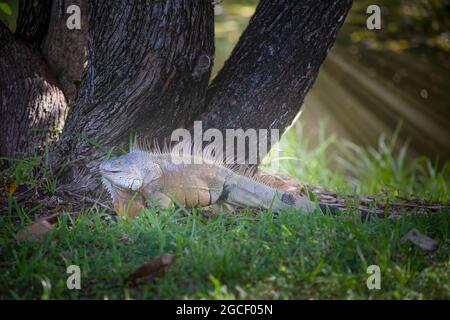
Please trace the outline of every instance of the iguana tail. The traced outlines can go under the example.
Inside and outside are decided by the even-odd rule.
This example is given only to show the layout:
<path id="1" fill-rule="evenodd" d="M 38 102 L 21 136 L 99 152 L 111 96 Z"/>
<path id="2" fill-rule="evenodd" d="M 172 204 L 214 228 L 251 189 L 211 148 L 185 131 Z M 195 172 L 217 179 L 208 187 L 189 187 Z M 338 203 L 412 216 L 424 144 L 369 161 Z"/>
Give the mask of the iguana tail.
<path id="1" fill-rule="evenodd" d="M 318 209 L 317 204 L 305 198 L 289 193 L 278 190 L 261 182 L 246 176 L 232 174 L 226 177 L 222 194 L 219 200 L 230 204 L 245 207 L 253 207 L 262 208 L 266 210 L 272 209 L 273 212 L 278 212 L 287 208 L 294 208 L 299 209 L 305 213 L 311 213 Z M 323 212 L 327 212 L 327 207 L 330 212 L 334 214 L 337 212 L 338 208 L 333 206 L 319 205 L 320 210 Z"/>

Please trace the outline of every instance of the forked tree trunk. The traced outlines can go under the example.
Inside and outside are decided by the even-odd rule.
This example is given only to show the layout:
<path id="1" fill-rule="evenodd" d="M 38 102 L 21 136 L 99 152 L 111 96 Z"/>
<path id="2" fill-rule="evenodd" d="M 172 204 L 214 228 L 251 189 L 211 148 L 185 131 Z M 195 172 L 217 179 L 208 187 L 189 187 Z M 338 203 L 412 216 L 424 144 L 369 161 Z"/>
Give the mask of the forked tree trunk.
<path id="1" fill-rule="evenodd" d="M 63 0 L 53 0 L 52 18 L 48 21 L 49 7 L 32 10 L 32 4 L 25 9 L 34 11 L 29 20 L 22 17 L 23 26 L 19 28 L 21 38 L 31 41 L 29 34 L 39 35 L 33 45 L 41 48 L 50 67 L 58 80 L 58 98 L 64 92 L 70 107 L 62 135 L 51 149 L 51 160 L 55 167 L 67 164 L 64 179 L 77 188 L 95 189 L 99 182 L 94 177 L 98 162 L 111 148 L 126 144 L 131 133 L 159 139 L 168 138 L 175 128 L 192 126 L 193 119 L 202 120 L 204 128 L 280 129 L 281 134 L 298 113 L 305 96 L 317 76 L 318 70 L 335 38 L 338 29 L 351 5 L 351 0 L 304 0 L 300 1 L 280 0 L 262 0 L 230 58 L 208 89 L 208 85 L 214 52 L 214 21 L 213 6 L 210 0 L 185 0 L 89 1 L 88 20 L 79 47 L 87 51 L 87 66 L 80 84 L 72 75 L 79 76 L 80 67 L 69 71 L 66 61 L 74 61 L 79 67 L 84 61 L 83 50 L 69 49 L 74 33 L 61 28 L 63 19 L 68 17 L 60 11 L 70 3 Z M 16 98 L 8 99 L 11 79 L 1 80 L 2 109 L 12 110 Z M 25 77 L 13 70 L 19 68 L 10 60 L 2 66 L 19 77 Z M 19 42 L 4 34 L 0 42 L 13 41 L 12 47 L 20 47 Z M 51 50 L 51 44 L 56 41 L 67 50 Z M 39 109 L 26 100 L 21 108 Z M 68 78 L 70 90 L 75 83 L 75 95 L 63 84 Z M 7 56 L 10 50 L 0 49 L 0 57 Z M 63 53 L 77 51 L 65 59 Z M 43 98 L 30 99 L 38 104 Z M 34 28 L 30 21 L 40 21 Z M 43 56 L 38 52 L 33 52 L 35 57 Z M 82 7 L 86 0 L 78 0 Z M 17 51 L 29 52 L 21 47 Z"/>

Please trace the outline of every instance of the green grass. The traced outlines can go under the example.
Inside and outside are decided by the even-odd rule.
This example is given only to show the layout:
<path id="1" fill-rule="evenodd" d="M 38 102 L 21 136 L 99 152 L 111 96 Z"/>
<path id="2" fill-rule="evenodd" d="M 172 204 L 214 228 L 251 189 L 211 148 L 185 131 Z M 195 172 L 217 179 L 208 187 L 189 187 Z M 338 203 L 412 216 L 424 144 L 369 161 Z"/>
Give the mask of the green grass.
<path id="1" fill-rule="evenodd" d="M 448 272 L 449 268 L 447 239 L 449 222 L 449 215 L 417 215 L 397 220 L 372 218 L 364 223 L 355 212 L 335 217 L 318 214 L 307 216 L 292 212 L 285 212 L 276 218 L 266 213 L 259 213 L 256 217 L 249 213 L 239 217 L 218 215 L 208 220 L 194 211 L 186 215 L 182 210 L 157 212 L 146 210 L 134 221 L 120 220 L 116 222 L 105 220 L 101 211 L 93 209 L 71 222 L 68 215 L 62 215 L 57 228 L 42 242 L 29 242 L 18 245 L 10 239 L 19 226 L 2 221 L 1 242 L 0 298 L 51 298 L 110 298 L 218 298 L 276 299 L 345 298 L 449 298 Z M 175 252 L 177 259 L 165 277 L 134 288 L 125 287 L 124 279 L 137 267 L 154 256 L 166 252 Z M 408 243 L 401 244 L 398 239 L 414 226 L 440 242 L 438 250 L 432 253 L 425 253 Z M 381 290 L 366 289 L 367 265 L 379 264 L 382 274 Z M 66 285 L 66 267 L 73 264 L 81 267 L 81 290 L 67 290 Z M 45 291 L 41 281 L 49 283 L 51 287 Z"/>
<path id="2" fill-rule="evenodd" d="M 370 216 L 363 221 L 358 213 L 349 209 L 337 216 L 320 214 L 304 215 L 294 210 L 289 210 L 275 216 L 268 212 L 253 213 L 245 210 L 241 215 L 215 215 L 208 218 L 197 209 L 144 209 L 136 220 L 114 219 L 102 209 L 95 206 L 77 215 L 62 212 L 54 229 L 43 241 L 17 243 L 14 237 L 17 231 L 33 219 L 33 212 L 22 208 L 12 193 L 0 217 L 0 299 L 62 299 L 144 298 L 148 299 L 199 298 L 224 299 L 228 298 L 265 299 L 450 299 L 449 280 L 450 267 L 448 238 L 450 221 L 449 212 L 412 214 L 393 219 Z M 426 160 L 405 160 L 406 151 L 393 140 L 385 140 L 378 150 L 358 148 L 337 141 L 333 138 L 323 138 L 317 147 L 309 147 L 306 142 L 295 142 L 290 131 L 281 144 L 296 160 L 282 160 L 282 168 L 306 181 L 340 191 L 360 194 L 377 192 L 381 190 L 448 202 L 449 196 L 448 164 L 439 170 Z M 165 252 L 174 252 L 177 258 L 164 277 L 133 287 L 125 285 L 126 277 L 143 263 Z M 14 162 L 1 174 L 20 183 L 26 182 L 41 185 L 45 175 L 45 160 L 32 157 Z M 401 242 L 401 238 L 413 227 L 439 242 L 437 251 L 425 252 L 409 242 Z M 81 290 L 68 290 L 66 268 L 73 264 L 81 267 Z M 379 265 L 381 272 L 381 290 L 369 290 L 366 286 L 368 265 Z M 46 190 L 50 196 L 58 180 L 53 179 Z M 339 151 L 338 156 L 330 158 L 328 150 L 333 147 Z"/>

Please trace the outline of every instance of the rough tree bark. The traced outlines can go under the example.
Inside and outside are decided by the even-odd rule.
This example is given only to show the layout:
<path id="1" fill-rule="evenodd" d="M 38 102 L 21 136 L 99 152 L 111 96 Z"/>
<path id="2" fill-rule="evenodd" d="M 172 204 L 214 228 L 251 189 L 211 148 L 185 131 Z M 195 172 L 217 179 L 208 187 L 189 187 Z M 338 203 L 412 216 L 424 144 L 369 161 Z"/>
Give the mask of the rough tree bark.
<path id="1" fill-rule="evenodd" d="M 1 45 L 11 40 L 8 50 L 0 48 L 0 58 L 10 55 L 10 50 L 22 51 L 47 60 L 26 68 L 52 69 L 59 98 L 63 90 L 70 107 L 62 135 L 51 148 L 51 162 L 56 167 L 69 162 L 64 179 L 76 187 L 91 190 L 99 185 L 94 175 L 100 158 L 104 157 L 106 149 L 126 143 L 131 132 L 160 139 L 169 137 L 174 128 L 191 127 L 193 120 L 198 119 L 203 121 L 204 128 L 259 128 L 284 130 L 292 121 L 298 112 L 305 96 L 311 86 L 345 16 L 351 5 L 351 0 L 304 0 L 300 1 L 278 0 L 261 0 L 253 17 L 223 69 L 208 88 L 214 50 L 214 21 L 213 6 L 210 0 L 90 1 L 88 19 L 79 50 L 69 50 L 73 34 L 65 34 L 60 26 L 64 15 L 56 15 L 54 10 L 64 8 L 65 0 L 52 0 L 52 19 L 48 19 L 50 7 L 47 2 L 46 9 L 29 4 L 23 11 L 32 11 L 29 19 L 22 15 L 23 22 L 18 35 L 41 49 L 43 53 L 22 48 L 21 42 L 6 34 L 0 38 Z M 10 92 L 11 79 L 1 79 L 0 86 L 2 110 L 13 110 L 17 92 Z M 19 68 L 11 59 L 0 65 L 17 78 L 27 77 L 14 70 Z M 42 98 L 24 101 L 20 110 L 36 109 Z M 87 66 L 79 83 L 80 65 L 84 65 L 84 48 L 87 52 Z M 65 66 L 69 60 L 78 66 L 73 74 Z M 50 50 L 55 42 L 66 50 Z M 69 89 L 63 84 L 68 75 L 69 84 L 74 84 Z M 68 51 L 77 51 L 67 58 L 62 54 Z M 39 21 L 37 27 L 31 21 Z"/>
<path id="2" fill-rule="evenodd" d="M 127 141 L 130 133 L 143 133 L 147 136 L 160 137 L 168 136 L 176 128 L 188 125 L 203 104 L 211 68 L 211 62 L 214 51 L 213 8 L 209 0 L 161 1 L 124 1 L 96 1 L 90 3 L 88 52 L 88 67 L 79 89 L 77 97 L 68 115 L 62 137 L 55 145 L 52 151 L 52 163 L 59 164 L 63 162 L 77 161 L 66 174 L 67 181 L 78 181 L 77 187 L 91 188 L 97 186 L 97 182 L 90 177 L 97 169 L 99 159 L 105 156 L 104 148 L 96 148 L 96 144 L 108 148 L 122 144 Z"/>
<path id="3" fill-rule="evenodd" d="M 28 1 L 19 1 L 19 11 L 16 30 L 16 36 L 17 36 L 35 46 L 35 48 L 39 48 L 47 33 L 51 15 L 52 0 L 28 0 Z"/>
<path id="4" fill-rule="evenodd" d="M 88 0 L 54 0 L 51 7 L 51 17 L 49 23 L 48 30 L 42 42 L 41 48 L 44 56 L 50 67 L 57 77 L 60 87 L 64 93 L 70 106 L 76 97 L 77 87 L 81 81 L 83 73 L 86 67 L 88 24 Z M 68 16 L 67 11 L 67 6 L 76 5 L 80 8 L 81 15 L 80 20 L 81 29 L 68 29 L 66 25 Z"/>
<path id="5" fill-rule="evenodd" d="M 82 30 L 69 30 L 66 26 L 66 9 L 68 5 L 75 4 L 87 13 L 87 0 L 30 0 L 20 1 L 16 32 L 13 36 L 6 27 L 1 24 L 0 55 L 0 69 L 3 76 L 0 80 L 0 93 L 2 97 L 0 107 L 4 120 L 0 125 L 0 155 L 12 156 L 17 153 L 30 153 L 35 146 L 42 146 L 43 141 L 51 142 L 57 139 L 63 127 L 68 108 L 76 93 L 76 83 L 80 81 L 86 59 L 86 49 L 87 15 L 82 15 Z"/>
<path id="6" fill-rule="evenodd" d="M 58 86 L 57 79 L 47 65 L 42 54 L 27 43 L 15 38 L 4 25 L 0 22 L 0 112 L 2 116 L 0 124 L 0 155 L 11 156 L 18 152 L 30 153 L 35 146 L 41 145 L 44 140 L 50 141 L 56 138 L 64 123 L 64 112 L 67 107 L 66 99 Z"/>

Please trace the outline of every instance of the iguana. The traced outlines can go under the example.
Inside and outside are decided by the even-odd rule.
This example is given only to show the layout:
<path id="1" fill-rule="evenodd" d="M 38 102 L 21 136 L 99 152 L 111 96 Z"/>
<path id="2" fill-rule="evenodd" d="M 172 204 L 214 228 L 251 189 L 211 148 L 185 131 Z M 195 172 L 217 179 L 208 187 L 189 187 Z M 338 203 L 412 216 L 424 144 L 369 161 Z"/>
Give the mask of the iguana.
<path id="1" fill-rule="evenodd" d="M 181 204 L 189 207 L 196 206 L 205 207 L 210 206 L 213 210 L 218 211 L 224 206 L 229 209 L 235 206 L 267 209 L 271 208 L 274 213 L 290 207 L 299 209 L 305 213 L 311 213 L 317 209 L 317 205 L 313 202 L 293 194 L 278 190 L 255 178 L 238 173 L 229 166 L 215 159 L 209 159 L 193 154 L 182 156 L 173 152 L 149 151 L 136 148 L 128 153 L 105 161 L 100 164 L 100 171 L 103 183 L 112 197 L 115 211 L 120 215 L 126 215 L 133 218 L 145 204 L 147 200 L 156 201 L 162 206 L 168 206 L 171 202 L 171 197 Z M 326 210 L 324 206 L 319 205 L 321 210 Z M 333 212 L 336 208 L 331 207 Z"/>

